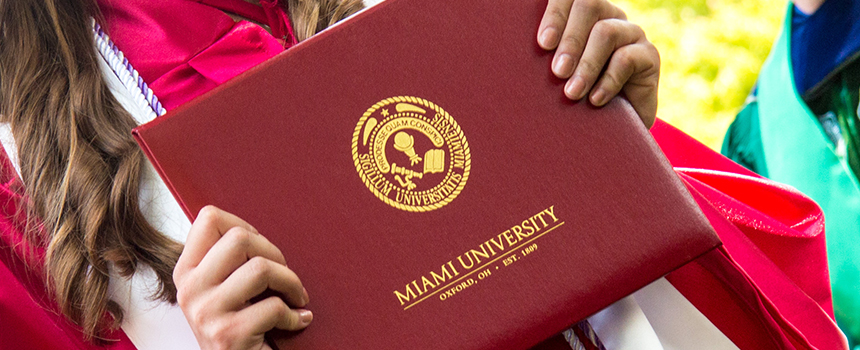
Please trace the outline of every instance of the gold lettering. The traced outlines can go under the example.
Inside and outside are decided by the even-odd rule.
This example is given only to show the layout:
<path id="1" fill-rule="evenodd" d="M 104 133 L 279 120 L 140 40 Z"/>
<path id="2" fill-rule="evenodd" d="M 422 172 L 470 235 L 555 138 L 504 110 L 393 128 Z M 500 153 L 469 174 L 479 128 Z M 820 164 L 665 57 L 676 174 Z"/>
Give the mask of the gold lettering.
<path id="1" fill-rule="evenodd" d="M 448 182 L 449 183 L 450 183 L 452 187 L 456 187 L 456 184 L 460 182 L 462 178 L 462 175 L 455 173 L 453 174 L 452 174 Z"/>
<path id="2" fill-rule="evenodd" d="M 384 196 L 388 197 L 390 193 L 390 192 L 393 188 L 393 185 L 386 183 L 382 189 L 379 189 L 380 192 L 384 194 Z"/>
<path id="3" fill-rule="evenodd" d="M 459 139 L 457 139 L 455 134 L 450 141 L 454 163 L 453 167 L 460 169 L 464 169 L 465 156 L 463 147 Z"/>
<path id="4" fill-rule="evenodd" d="M 435 288 L 435 285 L 427 278 L 423 276 L 422 275 L 422 279 L 424 291 L 426 294 L 426 290 Z M 428 287 L 429 284 L 429 289 Z"/>
<path id="5" fill-rule="evenodd" d="M 537 230 L 535 231 L 540 231 L 541 229 L 542 228 L 538 226 L 534 220 L 534 217 L 530 218 L 529 217 L 529 221 L 533 224 L 531 225 Z"/>
<path id="6" fill-rule="evenodd" d="M 413 287 L 414 286 L 416 291 L 418 291 L 418 294 L 419 296 L 423 294 L 425 291 L 422 291 L 418 286 L 415 280 L 413 281 L 412 282 Z"/>
<path id="7" fill-rule="evenodd" d="M 509 245 L 510 246 L 514 246 L 517 242 L 516 238 L 513 236 L 511 234 L 510 230 L 506 230 L 500 235 L 503 235 L 507 241 Z"/>
<path id="8" fill-rule="evenodd" d="M 428 201 L 424 203 L 427 205 L 438 202 L 442 199 L 441 195 L 437 192 L 433 192 L 425 194 L 426 201 Z"/>
<path id="9" fill-rule="evenodd" d="M 503 251 L 505 249 L 503 243 L 501 236 L 501 234 L 496 237 L 500 240 L 497 242 L 492 238 L 487 242 L 490 242 L 501 250 Z M 492 251 L 492 248 L 491 249 Z"/>
<path id="10" fill-rule="evenodd" d="M 398 202 L 409 205 L 420 205 L 420 195 L 408 193 L 403 193 L 405 192 L 398 191 L 394 199 Z"/>
<path id="11" fill-rule="evenodd" d="M 528 236 L 530 236 L 536 232 L 535 228 L 533 226 L 529 225 L 530 223 L 530 221 L 528 220 L 524 220 L 521 224 L 522 227 L 527 230 L 528 233 L 525 234 Z"/>
<path id="12" fill-rule="evenodd" d="M 552 206 L 547 209 L 543 211 L 547 213 L 553 218 L 553 222 L 557 222 L 558 220 L 556 216 L 554 214 L 554 206 Z"/>
<path id="13" fill-rule="evenodd" d="M 451 269 L 453 272 L 454 276 L 455 276 L 459 275 L 458 271 L 455 269 L 452 263 L 452 261 L 450 261 L 449 260 L 448 265 Z"/>
<path id="14" fill-rule="evenodd" d="M 386 181 L 382 174 L 379 173 L 376 167 L 372 164 L 372 160 L 368 154 L 363 154 L 359 156 L 361 169 L 364 170 L 367 181 L 371 183 L 371 185 L 386 196 L 388 196 L 393 186 Z"/>
<path id="15" fill-rule="evenodd" d="M 554 205 L 542 211 L 492 238 L 482 243 L 475 249 L 470 249 L 456 258 L 464 269 L 471 270 L 477 266 L 481 269 L 486 267 L 487 261 L 499 253 L 505 251 L 507 247 L 513 247 L 545 228 L 549 226 L 544 215 L 552 218 L 554 223 L 560 220 L 554 213 Z M 411 302 L 426 293 L 434 294 L 440 292 L 439 299 L 445 300 L 475 283 L 473 279 L 466 280 L 453 287 L 449 284 L 446 288 L 438 291 L 431 291 L 436 288 L 441 288 L 445 282 L 449 283 L 460 273 L 455 267 L 452 259 L 441 266 L 439 272 L 431 271 L 420 278 L 421 287 L 416 279 L 405 286 L 405 292 L 394 290 L 395 295 L 402 305 Z M 398 202 L 424 201 L 433 200 L 433 195 L 414 196 L 398 191 Z M 461 179 L 461 175 L 453 173 L 446 184 L 454 184 Z M 515 253 L 503 261 L 506 266 L 518 260 Z M 479 279 L 490 275 L 488 270 L 478 275 Z M 532 248 L 525 248 L 523 256 L 530 253 Z M 481 266 L 482 262 L 486 266 Z"/>
<path id="16" fill-rule="evenodd" d="M 456 188 L 458 183 L 463 177 L 459 174 L 454 173 L 450 177 L 442 186 L 439 190 L 438 190 L 430 195 L 434 197 L 437 197 L 436 202 L 441 200 L 451 194 Z"/>
<path id="17" fill-rule="evenodd" d="M 479 247 L 482 248 L 481 251 L 475 250 L 476 249 L 471 249 L 469 253 L 470 253 L 474 256 L 476 263 L 480 264 L 482 262 L 479 258 L 479 256 L 483 257 L 483 258 L 487 259 L 491 256 L 486 251 L 486 249 L 483 245 Z"/>
<path id="18" fill-rule="evenodd" d="M 465 157 L 462 151 L 454 153 L 454 163 L 453 167 L 460 169 L 464 168 L 465 161 Z"/>
<path id="19" fill-rule="evenodd" d="M 409 284 L 407 284 L 406 287 L 405 294 L 395 290 L 394 293 L 400 302 L 401 306 L 413 299 L 418 297 L 417 296 L 415 292 L 414 292 Z M 411 282 L 414 284 L 415 282 L 416 281 Z"/>
<path id="20" fill-rule="evenodd" d="M 526 235 L 522 233 L 523 229 L 518 225 L 511 228 L 511 229 L 519 242 L 520 241 L 523 239 L 528 238 L 529 235 Z"/>
<path id="21" fill-rule="evenodd" d="M 485 242 L 480 245 L 481 246 L 486 247 L 481 249 L 489 249 L 490 253 L 494 256 L 496 253 L 493 249 L 488 243 L 490 241 L 486 242 Z"/>
<path id="22" fill-rule="evenodd" d="M 435 271 L 431 271 L 431 275 L 433 278 L 436 285 L 440 285 L 441 283 L 451 279 L 455 276 L 457 275 L 455 270 L 455 274 L 452 275 L 447 269 L 445 265 L 443 265 L 442 264 L 441 275 L 435 273 Z M 448 262 L 448 265 L 453 269 L 451 262 Z"/>
<path id="23" fill-rule="evenodd" d="M 450 185 L 446 182 L 436 193 L 440 198 L 442 198 L 446 197 L 452 192 L 454 188 L 449 186 Z"/>
<path id="24" fill-rule="evenodd" d="M 442 115 L 438 113 L 436 113 L 430 123 L 435 127 L 438 129 L 439 127 L 439 125 L 444 119 Z"/>
<path id="25" fill-rule="evenodd" d="M 544 213 L 543 211 L 533 216 L 539 219 L 543 224 L 543 227 L 547 227 L 548 225 L 544 219 L 543 218 Z"/>
<path id="26" fill-rule="evenodd" d="M 445 120 L 440 118 L 435 126 L 440 133 L 444 135 L 448 134 L 450 130 L 454 127 Z"/>
<path id="27" fill-rule="evenodd" d="M 470 269 L 474 266 L 474 262 L 472 259 L 471 255 L 467 254 L 463 254 L 465 255 L 469 258 L 470 262 L 471 263 L 467 266 L 464 262 L 462 258 L 462 255 L 457 257 L 463 267 L 466 269 Z"/>
<path id="28" fill-rule="evenodd" d="M 384 177 L 375 169 L 377 168 L 371 168 L 366 170 L 368 170 L 368 181 L 372 183 L 372 185 L 376 188 L 380 188 L 384 182 Z"/>

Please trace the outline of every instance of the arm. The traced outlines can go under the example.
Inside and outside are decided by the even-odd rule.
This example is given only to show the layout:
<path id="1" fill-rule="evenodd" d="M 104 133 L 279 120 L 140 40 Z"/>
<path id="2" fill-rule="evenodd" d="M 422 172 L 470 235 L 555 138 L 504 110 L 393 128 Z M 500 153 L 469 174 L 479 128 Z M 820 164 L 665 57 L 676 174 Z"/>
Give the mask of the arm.
<path id="1" fill-rule="evenodd" d="M 564 88 L 565 95 L 574 101 L 587 97 L 594 106 L 602 106 L 621 91 L 625 94 L 647 127 L 652 125 L 656 116 L 660 58 L 656 48 L 647 40 L 641 27 L 627 21 L 624 11 L 605 0 L 550 0 L 538 30 L 538 43 L 543 49 L 556 50 L 551 69 L 556 76 L 567 81 Z"/>

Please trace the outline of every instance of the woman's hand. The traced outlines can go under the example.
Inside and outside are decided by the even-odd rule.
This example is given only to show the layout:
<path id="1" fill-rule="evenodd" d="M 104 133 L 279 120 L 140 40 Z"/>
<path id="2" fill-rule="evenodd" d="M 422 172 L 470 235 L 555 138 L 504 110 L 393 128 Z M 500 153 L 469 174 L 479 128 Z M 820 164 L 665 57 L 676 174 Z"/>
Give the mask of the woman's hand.
<path id="1" fill-rule="evenodd" d="M 201 210 L 190 231 L 185 247 L 175 268 L 173 277 L 178 290 L 177 299 L 202 349 L 271 349 L 264 341 L 264 333 L 274 328 L 289 330 L 304 329 L 311 321 L 313 316 L 311 311 L 289 307 L 304 307 L 308 301 L 308 295 L 295 273 L 286 267 L 284 257 L 278 248 L 271 243 L 246 222 L 233 215 L 209 205 Z M 268 289 L 279 292 L 283 297 L 272 296 L 252 303 L 251 300 Z"/>
<path id="2" fill-rule="evenodd" d="M 658 51 L 646 38 L 642 29 L 626 20 L 626 15 L 622 10 L 605 0 L 550 0 L 538 30 L 538 44 L 546 50 L 556 50 L 551 68 L 556 77 L 567 79 L 564 89 L 565 95 L 574 101 L 587 97 L 594 106 L 602 106 L 622 90 L 646 125 L 651 127 L 656 117 L 660 60 Z"/>

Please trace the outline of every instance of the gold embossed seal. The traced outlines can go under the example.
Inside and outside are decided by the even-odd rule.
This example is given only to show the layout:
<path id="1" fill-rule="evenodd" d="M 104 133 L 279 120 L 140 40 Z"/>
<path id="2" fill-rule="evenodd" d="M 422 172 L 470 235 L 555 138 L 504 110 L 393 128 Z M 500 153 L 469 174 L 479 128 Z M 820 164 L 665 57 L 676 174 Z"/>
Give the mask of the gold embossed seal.
<path id="1" fill-rule="evenodd" d="M 442 108 L 427 100 L 415 97 L 401 96 L 384 99 L 370 107 L 360 119 L 355 129 L 352 142 L 352 153 L 357 172 L 370 191 L 385 203 L 402 210 L 420 212 L 435 210 L 451 202 L 463 189 L 469 176 L 471 164 L 469 147 L 465 136 L 456 121 Z"/>

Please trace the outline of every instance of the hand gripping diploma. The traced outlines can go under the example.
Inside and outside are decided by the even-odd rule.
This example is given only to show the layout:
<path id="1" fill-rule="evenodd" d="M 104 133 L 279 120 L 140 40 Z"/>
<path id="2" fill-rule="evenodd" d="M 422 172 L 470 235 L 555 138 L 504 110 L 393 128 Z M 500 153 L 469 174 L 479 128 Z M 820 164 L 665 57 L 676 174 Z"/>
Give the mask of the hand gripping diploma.
<path id="1" fill-rule="evenodd" d="M 626 15 L 622 10 L 605 0 L 550 0 L 539 27 L 537 38 L 539 45 L 546 50 L 556 50 L 551 67 L 553 73 L 558 77 L 567 80 L 563 91 L 568 98 L 577 100 L 587 97 L 594 106 L 602 106 L 621 91 L 625 94 L 646 126 L 651 127 L 656 117 L 660 58 L 657 50 L 646 38 L 644 31 L 638 26 L 626 20 Z"/>
<path id="2" fill-rule="evenodd" d="M 272 329 L 297 330 L 305 328 L 312 320 L 313 316 L 309 310 L 301 309 L 308 303 L 308 295 L 296 274 L 286 267 L 284 257 L 278 248 L 271 243 L 246 222 L 231 214 L 211 206 L 207 206 L 201 210 L 191 228 L 186 244 L 174 271 L 173 277 L 177 287 L 177 299 L 202 349 L 272 349 L 264 342 L 264 333 Z M 251 300 L 270 288 L 284 297 L 272 296 L 258 301 Z"/>
<path id="3" fill-rule="evenodd" d="M 233 215 L 213 207 L 205 207 L 193 224 L 184 250 L 176 266 L 174 278 L 178 291 L 177 299 L 202 349 L 271 349 L 264 341 L 264 333 L 272 329 L 299 330 L 307 327 L 314 317 L 309 310 L 301 309 L 308 301 L 308 295 L 296 274 L 286 267 L 282 253 L 247 223 Z M 552 65 L 553 74 L 567 81 L 563 90 L 566 96 L 575 100 L 588 96 L 593 105 L 602 106 L 621 91 L 625 94 L 647 126 L 652 125 L 656 114 L 659 71 L 659 55 L 640 27 L 627 21 L 624 12 L 605 0 L 550 0 L 538 31 L 538 42 L 545 50 L 556 50 Z M 274 296 L 258 301 L 253 299 L 268 289 L 281 293 L 283 297 Z M 408 142 L 403 141 L 403 152 L 409 151 Z"/>

